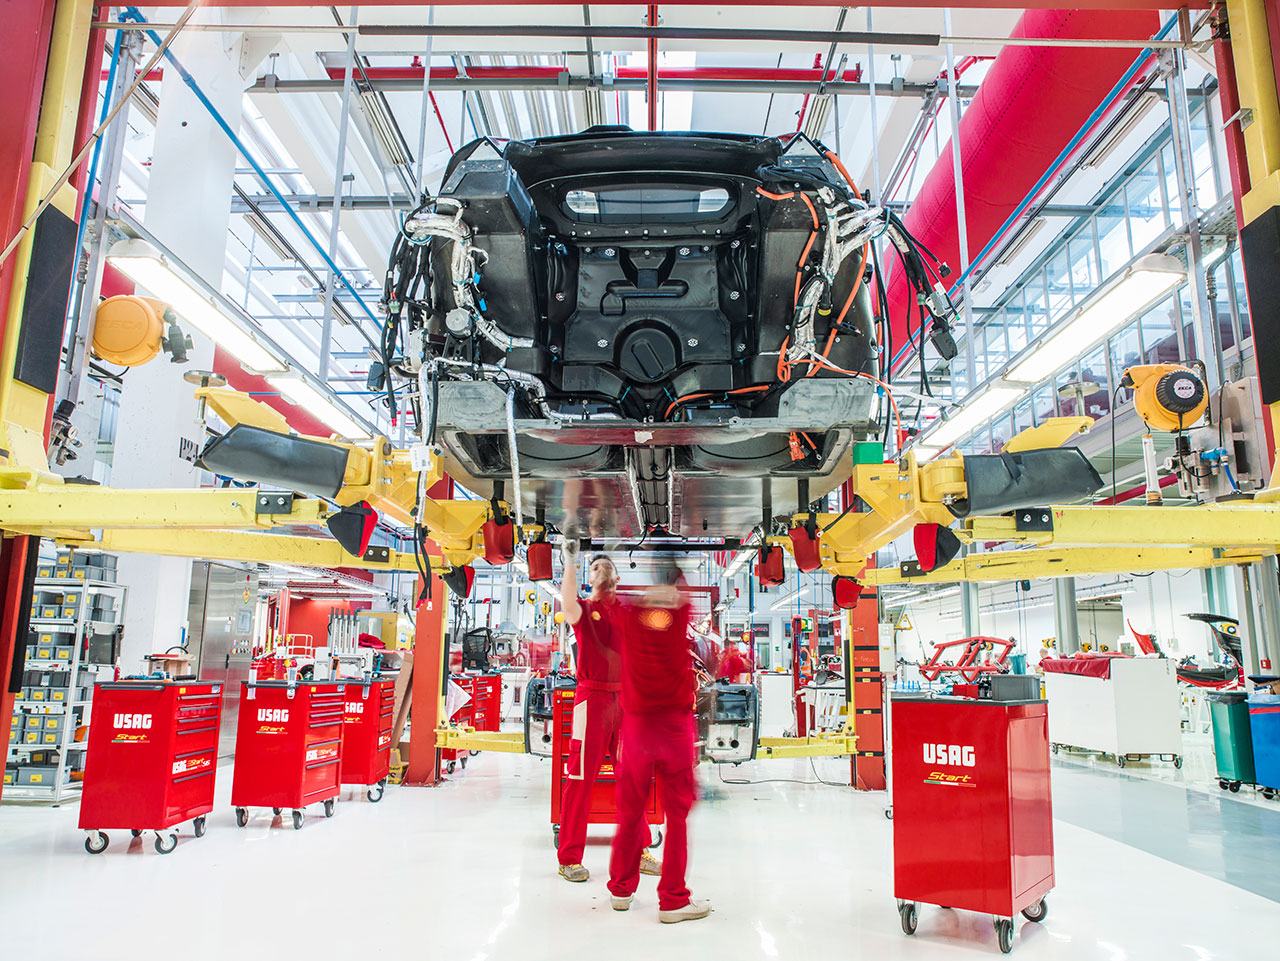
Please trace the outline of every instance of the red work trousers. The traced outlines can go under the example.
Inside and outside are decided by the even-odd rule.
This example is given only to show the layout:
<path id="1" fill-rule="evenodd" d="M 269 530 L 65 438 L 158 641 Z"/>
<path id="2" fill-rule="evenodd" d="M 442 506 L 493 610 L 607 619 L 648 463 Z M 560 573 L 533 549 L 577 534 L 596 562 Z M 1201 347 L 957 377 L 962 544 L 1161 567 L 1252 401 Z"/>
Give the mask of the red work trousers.
<path id="1" fill-rule="evenodd" d="M 617 826 L 611 851 L 609 892 L 616 897 L 632 896 L 638 886 L 640 858 L 650 838 L 644 808 L 656 773 L 666 818 L 665 841 L 658 891 L 660 910 L 676 910 L 690 903 L 690 893 L 685 881 L 688 856 L 687 818 L 696 796 L 694 773 L 695 757 L 693 716 L 688 710 L 641 714 L 625 713 L 622 720 L 621 749 L 617 775 Z"/>
<path id="2" fill-rule="evenodd" d="M 561 799 L 561 817 L 558 856 L 561 865 L 581 864 L 584 851 L 591 795 L 605 757 L 617 758 L 621 712 L 617 685 L 595 687 L 586 682 L 580 682 L 575 694 L 567 775 Z"/>

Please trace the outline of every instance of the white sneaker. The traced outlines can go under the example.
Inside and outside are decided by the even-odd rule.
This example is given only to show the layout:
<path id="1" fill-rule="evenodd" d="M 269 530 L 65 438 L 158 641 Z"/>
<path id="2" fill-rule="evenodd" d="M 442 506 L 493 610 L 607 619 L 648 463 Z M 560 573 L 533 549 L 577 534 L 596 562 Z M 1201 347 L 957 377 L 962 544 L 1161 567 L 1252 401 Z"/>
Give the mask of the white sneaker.
<path id="1" fill-rule="evenodd" d="M 611 895 L 610 899 L 613 910 L 618 911 L 628 911 L 634 899 L 634 895 L 623 897 L 619 897 Z"/>
<path id="2" fill-rule="evenodd" d="M 704 901 L 691 900 L 688 904 L 681 908 L 665 911 L 659 910 L 659 921 L 663 923 L 676 923 L 686 920 L 692 920 L 704 918 L 710 913 L 712 909 L 710 904 Z"/>

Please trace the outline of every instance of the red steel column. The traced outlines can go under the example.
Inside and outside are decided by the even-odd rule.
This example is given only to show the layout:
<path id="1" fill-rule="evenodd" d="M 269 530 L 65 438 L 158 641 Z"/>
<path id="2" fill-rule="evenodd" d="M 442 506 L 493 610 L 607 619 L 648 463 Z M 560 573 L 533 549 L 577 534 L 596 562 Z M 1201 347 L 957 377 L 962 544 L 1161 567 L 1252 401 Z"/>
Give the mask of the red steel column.
<path id="1" fill-rule="evenodd" d="M 0 88 L 6 92 L 0 99 L 0 244 L 5 245 L 21 226 L 38 120 L 55 5 L 53 0 L 11 0 L 3 4 L 8 39 L 0 50 Z M 16 691 L 21 685 L 21 674 L 14 675 L 13 664 L 24 648 L 18 634 L 30 537 L 5 538 L 0 546 L 0 727 L 8 737 Z M 3 338 L 14 281 L 12 258 L 0 271 L 0 338 Z"/>
<path id="2" fill-rule="evenodd" d="M 852 690 L 851 717 L 857 738 L 857 754 L 853 759 L 853 785 L 860 790 L 884 790 L 886 786 L 884 749 L 885 745 L 883 708 L 883 676 L 880 663 L 878 593 L 875 589 L 865 588 L 856 605 L 849 613 L 850 633 L 849 644 L 850 662 L 846 667 Z"/>
<path id="3" fill-rule="evenodd" d="M 656 37 L 650 37 L 647 42 L 648 77 L 647 84 L 648 130 L 653 131 L 658 130 L 658 100 L 657 83 L 658 61 L 658 46 Z M 658 27 L 658 4 L 649 4 L 648 9 L 648 24 L 651 29 Z"/>
<path id="4" fill-rule="evenodd" d="M 435 732 L 442 720 L 443 694 L 448 652 L 446 636 L 446 614 L 448 606 L 448 591 L 442 580 L 433 573 L 431 577 L 431 597 L 419 607 L 416 615 L 411 720 L 410 755 L 404 783 L 415 786 L 433 786 L 439 783 L 439 752 L 435 745 Z M 418 590 L 422 589 L 422 581 L 419 577 Z"/>

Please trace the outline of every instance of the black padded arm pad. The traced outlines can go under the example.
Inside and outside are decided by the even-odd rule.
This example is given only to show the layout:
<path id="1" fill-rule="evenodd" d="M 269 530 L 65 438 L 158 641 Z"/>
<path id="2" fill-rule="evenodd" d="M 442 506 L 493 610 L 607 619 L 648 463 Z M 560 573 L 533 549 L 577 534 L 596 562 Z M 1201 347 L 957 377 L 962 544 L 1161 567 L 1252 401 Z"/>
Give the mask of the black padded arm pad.
<path id="1" fill-rule="evenodd" d="M 199 466 L 214 473 L 268 485 L 333 498 L 342 487 L 349 451 L 328 443 L 302 438 L 239 423 L 208 444 L 201 456 Z"/>
<path id="2" fill-rule="evenodd" d="M 998 514 L 1024 507 L 1042 507 L 1076 501 L 1088 497 L 1103 487 L 1103 481 L 1082 451 L 1074 447 L 1067 447 L 987 455 L 968 455 L 963 458 L 968 497 L 948 506 L 956 517 Z"/>

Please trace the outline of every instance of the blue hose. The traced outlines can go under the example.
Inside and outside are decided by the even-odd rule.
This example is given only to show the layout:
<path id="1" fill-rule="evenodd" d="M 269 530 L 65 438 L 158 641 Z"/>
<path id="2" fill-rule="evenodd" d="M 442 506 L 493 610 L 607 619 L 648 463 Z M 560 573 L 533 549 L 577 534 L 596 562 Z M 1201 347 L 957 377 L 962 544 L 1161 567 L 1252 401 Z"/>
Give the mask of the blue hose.
<path id="1" fill-rule="evenodd" d="M 273 183 L 259 163 L 207 97 L 191 75 L 176 58 L 170 50 L 166 50 L 164 55 L 171 63 L 185 83 L 249 164 L 263 184 L 282 206 L 285 212 L 320 255 L 333 274 L 352 295 L 361 309 L 374 323 L 379 330 L 384 325 L 371 310 L 318 240 L 306 227 L 298 214 Z M 146 24 L 146 20 L 137 8 L 131 6 L 120 18 Z M 163 42 L 154 31 L 146 30 L 147 34 L 157 46 Z"/>

